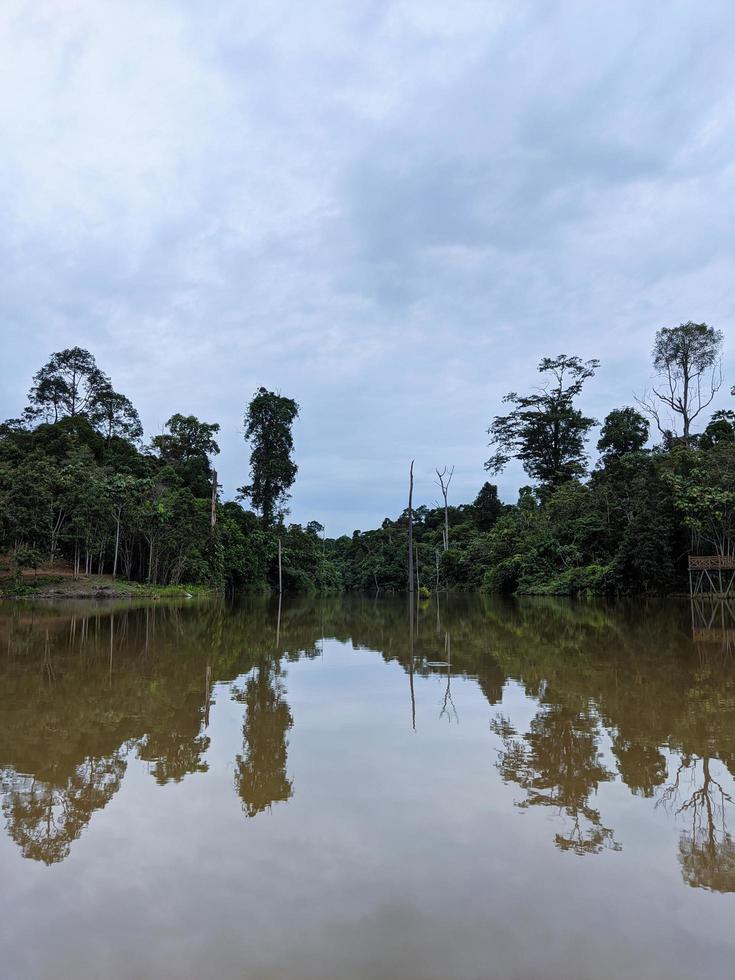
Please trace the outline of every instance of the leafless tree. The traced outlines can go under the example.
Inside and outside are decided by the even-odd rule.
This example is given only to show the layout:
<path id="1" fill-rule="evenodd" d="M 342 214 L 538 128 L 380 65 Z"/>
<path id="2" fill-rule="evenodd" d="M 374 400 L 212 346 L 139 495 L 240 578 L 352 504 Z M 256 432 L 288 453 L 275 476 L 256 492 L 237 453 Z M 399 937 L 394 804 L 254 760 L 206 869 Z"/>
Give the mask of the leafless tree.
<path id="1" fill-rule="evenodd" d="M 653 351 L 653 365 L 659 380 L 636 401 L 655 422 L 662 435 L 669 436 L 673 430 L 666 427 L 667 420 L 676 432 L 676 416 L 680 416 L 684 446 L 690 446 L 692 423 L 712 402 L 723 381 L 721 363 L 722 333 L 704 323 L 698 324 L 690 321 L 673 328 L 664 328 L 657 331 Z"/>
<path id="2" fill-rule="evenodd" d="M 414 462 L 412 459 L 410 467 L 408 510 L 408 566 L 407 573 L 409 594 L 413 596 L 414 590 L 414 570 L 413 547 L 413 506 L 412 502 L 413 496 L 413 486 L 414 482 L 413 473 Z"/>
<path id="3" fill-rule="evenodd" d="M 454 466 L 449 469 L 446 466 L 440 471 L 437 467 L 436 472 L 444 503 L 444 516 L 443 545 L 444 551 L 448 550 L 449 532 L 448 509 L 448 491 L 453 476 Z"/>

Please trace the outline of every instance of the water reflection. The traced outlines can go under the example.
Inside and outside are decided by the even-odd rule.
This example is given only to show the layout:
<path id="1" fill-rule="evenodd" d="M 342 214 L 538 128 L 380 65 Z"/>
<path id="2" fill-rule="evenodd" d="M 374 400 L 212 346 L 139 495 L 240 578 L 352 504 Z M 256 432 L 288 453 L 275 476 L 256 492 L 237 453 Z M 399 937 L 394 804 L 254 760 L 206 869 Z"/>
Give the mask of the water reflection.
<path id="1" fill-rule="evenodd" d="M 287 702 L 288 663 L 319 656 L 324 636 L 375 652 L 404 671 L 405 723 L 419 737 L 430 720 L 420 684 L 434 678 L 431 719 L 456 726 L 462 717 L 455 697 L 457 678 L 473 680 L 487 702 L 488 764 L 516 794 L 516 810 L 553 814 L 551 837 L 558 850 L 584 856 L 626 847 L 625 833 L 606 818 L 598 798 L 602 787 L 617 780 L 680 828 L 678 860 L 685 883 L 716 891 L 735 891 L 735 848 L 728 826 L 733 814 L 732 776 L 735 772 L 735 672 L 726 610 L 696 610 L 684 604 L 656 602 L 611 606 L 550 600 L 507 601 L 473 598 L 442 599 L 407 608 L 403 601 L 353 597 L 283 603 L 254 598 L 238 605 L 37 607 L 21 604 L 0 608 L 0 790 L 7 831 L 26 857 L 52 865 L 64 859 L 95 813 L 114 801 L 132 757 L 146 763 L 151 778 L 161 786 L 208 773 L 210 708 L 223 697 L 242 711 L 242 742 L 233 752 L 234 788 L 246 816 L 253 819 L 294 796 L 294 775 L 289 768 L 289 733 L 300 721 Z M 521 692 L 526 712 L 517 717 L 510 689 Z M 324 691 L 324 712 L 330 712 L 330 692 Z"/>
<path id="2" fill-rule="evenodd" d="M 596 853 L 606 846 L 616 850 L 621 847 L 614 839 L 612 829 L 603 826 L 599 812 L 589 802 L 601 783 L 614 779 L 614 772 L 604 766 L 599 748 L 600 727 L 597 718 L 587 705 L 571 703 L 567 700 L 549 703 L 549 694 L 545 691 L 541 709 L 531 722 L 530 731 L 520 739 L 507 718 L 500 716 L 493 727 L 504 743 L 497 769 L 505 781 L 514 781 L 526 791 L 526 798 L 518 805 L 522 808 L 537 806 L 552 807 L 567 817 L 565 831 L 556 833 L 554 842 L 561 850 L 570 850 L 577 854 Z"/>
<path id="3" fill-rule="evenodd" d="M 285 699 L 285 690 L 281 680 L 279 663 L 262 660 L 242 688 L 236 686 L 233 690 L 233 698 L 246 707 L 243 725 L 243 754 L 236 757 L 235 785 L 242 802 L 244 812 L 251 817 L 271 807 L 274 803 L 286 801 L 292 796 L 292 784 L 286 773 L 288 743 L 286 734 L 294 722 Z"/>
<path id="4" fill-rule="evenodd" d="M 86 759 L 74 767 L 72 772 L 56 784 L 39 779 L 31 775 L 22 775 L 10 769 L 3 771 L 0 782 L 3 794 L 3 809 L 9 834 L 21 849 L 24 856 L 50 864 L 58 863 L 68 856 L 72 842 L 78 839 L 94 811 L 103 808 L 119 789 L 126 767 L 125 754 L 122 750 L 108 757 Z"/>

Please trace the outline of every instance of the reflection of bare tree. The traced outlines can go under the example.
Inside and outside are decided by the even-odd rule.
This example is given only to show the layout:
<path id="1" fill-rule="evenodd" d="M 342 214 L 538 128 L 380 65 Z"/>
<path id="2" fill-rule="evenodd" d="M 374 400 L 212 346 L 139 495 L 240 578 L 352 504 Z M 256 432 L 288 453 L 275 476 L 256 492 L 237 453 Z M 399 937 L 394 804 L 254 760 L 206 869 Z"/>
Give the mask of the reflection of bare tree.
<path id="1" fill-rule="evenodd" d="M 287 751 L 288 743 L 286 734 L 293 724 L 290 708 L 284 699 L 285 691 L 281 682 L 279 664 L 263 660 L 247 681 L 244 689 L 234 689 L 233 698 L 247 706 L 243 725 L 244 753 L 236 757 L 236 787 L 246 814 L 251 817 L 271 807 L 273 803 L 288 800 L 292 794 L 292 784 L 286 774 Z"/>
<path id="2" fill-rule="evenodd" d="M 447 631 L 445 634 L 445 651 L 447 676 L 446 686 L 440 716 L 441 718 L 446 716 L 448 721 L 451 723 L 453 714 L 455 721 L 459 723 L 458 714 L 451 695 L 451 639 L 450 635 Z"/>
<path id="3" fill-rule="evenodd" d="M 681 834 L 679 842 L 679 859 L 684 880 L 693 887 L 701 887 L 722 892 L 735 892 L 735 843 L 726 828 L 727 807 L 733 803 L 732 797 L 712 773 L 712 760 L 707 757 L 699 758 L 684 757 L 678 767 L 674 780 L 663 793 L 660 802 L 667 807 L 676 806 L 676 813 L 690 818 L 690 827 Z M 682 784 L 686 776 L 688 781 L 687 791 L 689 795 L 681 803 L 683 789 Z"/>
<path id="4" fill-rule="evenodd" d="M 95 811 L 103 808 L 119 789 L 127 764 L 122 750 L 108 758 L 89 758 L 75 768 L 65 785 L 55 786 L 32 777 L 18 774 L 11 770 L 5 770 L 0 777 L 0 786 L 4 794 L 3 809 L 9 834 L 20 847 L 24 856 L 50 865 L 61 861 L 69 854 L 71 843 L 78 838 Z"/>
<path id="5" fill-rule="evenodd" d="M 587 706 L 578 709 L 564 702 L 546 704 L 533 720 L 528 733 L 519 738 L 507 718 L 500 716 L 490 725 L 504 743 L 497 766 L 503 780 L 515 782 L 526 791 L 526 798 L 516 805 L 522 808 L 545 806 L 555 808 L 568 819 L 568 830 L 555 835 L 555 842 L 560 849 L 578 854 L 596 853 L 605 848 L 620 850 L 620 845 L 614 840 L 613 830 L 602 825 L 599 812 L 590 805 L 589 798 L 602 782 L 610 781 L 614 776 L 602 765 L 597 743 L 599 725 Z"/>
<path id="6" fill-rule="evenodd" d="M 413 588 L 409 592 L 409 684 L 411 705 L 412 725 L 413 732 L 416 730 L 416 707 L 414 683 L 414 600 Z"/>

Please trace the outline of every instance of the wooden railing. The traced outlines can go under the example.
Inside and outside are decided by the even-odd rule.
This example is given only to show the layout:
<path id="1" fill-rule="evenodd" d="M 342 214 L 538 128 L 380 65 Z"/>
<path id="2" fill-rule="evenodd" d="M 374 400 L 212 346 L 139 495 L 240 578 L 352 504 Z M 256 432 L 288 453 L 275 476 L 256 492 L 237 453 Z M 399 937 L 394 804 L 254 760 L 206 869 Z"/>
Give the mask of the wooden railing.
<path id="1" fill-rule="evenodd" d="M 689 569 L 695 571 L 730 570 L 735 569 L 735 556 L 723 556 L 719 555 L 707 556 L 699 556 L 689 555 Z"/>

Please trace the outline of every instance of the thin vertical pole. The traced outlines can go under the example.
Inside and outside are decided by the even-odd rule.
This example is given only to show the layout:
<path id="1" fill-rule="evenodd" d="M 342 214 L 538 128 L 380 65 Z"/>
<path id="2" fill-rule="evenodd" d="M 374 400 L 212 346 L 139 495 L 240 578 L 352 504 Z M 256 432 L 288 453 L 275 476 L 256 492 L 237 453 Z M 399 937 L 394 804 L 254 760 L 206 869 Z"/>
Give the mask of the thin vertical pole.
<path id="1" fill-rule="evenodd" d="M 408 507 L 408 590 L 411 597 L 414 592 L 414 570 L 413 547 L 413 509 L 412 505 L 413 487 L 413 472 L 414 462 L 412 459 L 410 467 L 409 494 Z"/>
<path id="2" fill-rule="evenodd" d="M 415 733 L 416 730 L 416 709 L 414 683 L 414 599 L 413 590 L 409 594 L 409 680 L 412 720 L 412 728 Z"/>
<path id="3" fill-rule="evenodd" d="M 211 677 L 211 673 L 212 671 L 210 663 L 206 664 L 205 681 L 205 690 L 204 713 L 204 725 L 205 729 L 208 727 L 210 718 L 210 699 Z"/>

